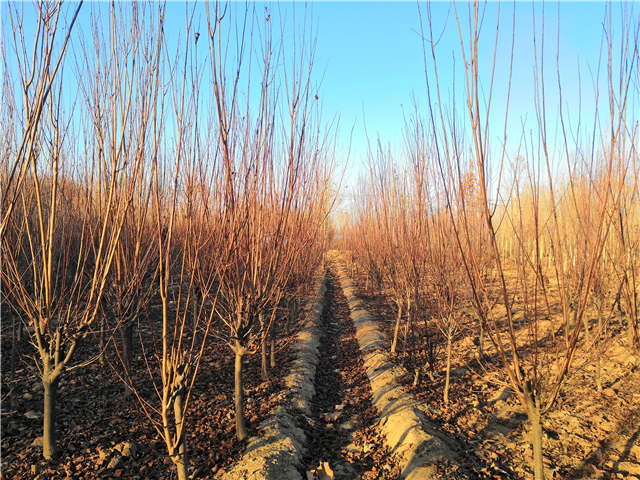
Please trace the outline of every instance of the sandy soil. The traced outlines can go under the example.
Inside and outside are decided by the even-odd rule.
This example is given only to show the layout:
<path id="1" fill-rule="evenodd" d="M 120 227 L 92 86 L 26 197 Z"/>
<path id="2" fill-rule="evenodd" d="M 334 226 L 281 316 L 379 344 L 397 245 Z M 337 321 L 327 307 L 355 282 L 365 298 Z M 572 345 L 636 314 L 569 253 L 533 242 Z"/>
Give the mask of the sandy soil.
<path id="1" fill-rule="evenodd" d="M 428 366 L 429 353 L 422 339 L 437 333 L 423 324 L 414 325 L 412 342 L 410 334 L 405 343 L 401 335 L 400 350 L 394 360 L 411 372 L 402 380 L 405 388 L 416 396 L 418 404 L 427 417 L 456 440 L 461 450 L 466 452 L 465 467 L 473 470 L 478 478 L 532 478 L 531 448 L 527 439 L 526 417 L 506 385 L 506 379 L 488 347 L 486 357 L 478 358 L 477 334 L 470 324 L 462 325 L 453 342 L 452 381 L 449 407 L 445 408 L 443 401 L 444 377 L 444 348 L 436 350 L 436 368 L 432 373 Z M 594 356 L 582 350 L 578 351 L 570 377 L 564 385 L 558 402 L 544 420 L 544 455 L 548 478 L 577 479 L 640 478 L 640 353 L 631 348 L 619 318 L 612 321 L 609 330 L 612 337 L 601 355 L 602 392 L 596 392 Z M 392 335 L 396 313 L 389 296 L 368 294 L 360 280 L 360 290 L 372 313 L 376 314 L 389 340 Z M 413 387 L 416 369 L 420 373 L 418 385 Z"/>

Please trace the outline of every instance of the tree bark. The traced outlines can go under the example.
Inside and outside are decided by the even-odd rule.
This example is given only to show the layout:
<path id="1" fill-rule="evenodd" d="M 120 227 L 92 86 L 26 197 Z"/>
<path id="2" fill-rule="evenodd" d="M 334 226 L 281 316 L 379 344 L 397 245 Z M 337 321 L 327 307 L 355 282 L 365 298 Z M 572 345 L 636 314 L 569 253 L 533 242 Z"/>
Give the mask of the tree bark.
<path id="1" fill-rule="evenodd" d="M 120 330 L 122 346 L 123 354 L 123 361 L 125 369 L 128 371 L 130 371 L 133 354 L 133 325 L 131 321 L 128 321 Z"/>
<path id="2" fill-rule="evenodd" d="M 404 334 L 403 333 L 404 346 L 405 350 L 407 347 L 407 340 L 409 329 L 411 328 L 412 320 L 411 302 L 408 298 L 407 302 L 407 306 L 406 313 L 407 318 L 405 323 Z"/>
<path id="3" fill-rule="evenodd" d="M 398 302 L 398 308 L 395 326 L 394 329 L 393 339 L 391 347 L 391 354 L 395 354 L 396 352 L 399 332 L 401 320 L 402 308 L 402 304 Z"/>
<path id="4" fill-rule="evenodd" d="M 43 431 L 43 455 L 45 459 L 50 460 L 54 458 L 57 452 L 56 445 L 56 405 L 59 376 L 52 380 L 47 379 L 43 379 L 44 395 L 44 408 Z"/>
<path id="5" fill-rule="evenodd" d="M 534 403 L 533 399 L 531 399 L 528 410 L 528 416 L 530 427 L 530 440 L 533 452 L 533 458 L 534 480 L 545 480 L 542 446 L 543 433 L 542 432 L 542 421 L 539 406 Z"/>
<path id="6" fill-rule="evenodd" d="M 262 312 L 259 315 L 259 321 L 261 328 L 262 332 L 261 339 L 261 372 L 262 380 L 265 382 L 269 380 L 268 366 L 267 357 L 267 341 L 268 333 L 265 328 L 264 318 Z"/>
<path id="7" fill-rule="evenodd" d="M 179 480 L 187 480 L 187 469 L 188 465 L 186 453 L 186 444 L 185 440 L 186 434 L 183 423 L 184 422 L 183 411 L 183 399 L 182 394 L 178 394 L 174 402 L 174 415 L 176 427 L 176 431 L 182 430 L 181 431 L 175 453 L 172 459 L 176 467 Z"/>
<path id="8" fill-rule="evenodd" d="M 236 420 L 236 438 L 241 441 L 247 438 L 247 432 L 245 423 L 244 412 L 243 382 L 242 377 L 242 359 L 246 349 L 237 341 L 234 349 L 235 355 L 235 365 L 234 388 L 234 396 Z"/>
<path id="9" fill-rule="evenodd" d="M 602 382 L 601 373 L 602 357 L 602 353 L 599 353 L 598 356 L 596 363 L 596 388 L 598 392 L 602 392 Z"/>
<path id="10" fill-rule="evenodd" d="M 275 332 L 271 332 L 270 347 L 270 366 L 273 370 L 276 366 L 275 349 L 276 348 L 275 339 Z"/>
<path id="11" fill-rule="evenodd" d="M 261 372 L 262 380 L 266 382 L 269 380 L 268 365 L 267 356 L 268 358 L 267 351 L 267 346 L 266 335 L 263 333 L 261 341 Z"/>
<path id="12" fill-rule="evenodd" d="M 9 313 L 11 320 L 11 340 L 11 352 L 10 369 L 9 368 L 10 375 L 9 379 L 14 377 L 17 363 L 18 351 L 17 335 L 16 326 L 16 317 L 13 313 Z M 16 395 L 9 395 L 8 400 L 10 407 L 12 410 L 17 408 Z"/>
<path id="13" fill-rule="evenodd" d="M 25 329 L 21 319 L 19 317 L 18 322 L 18 329 L 17 340 L 18 348 L 20 348 L 22 344 L 24 336 L 24 331 Z"/>
<path id="14" fill-rule="evenodd" d="M 628 295 L 628 314 L 629 321 L 630 339 L 633 346 L 637 348 L 640 348 L 639 318 L 639 304 L 638 293 L 634 286 L 632 293 Z M 634 274 L 632 278 L 636 278 Z M 626 283 L 629 283 L 628 278 Z"/>
<path id="15" fill-rule="evenodd" d="M 444 400 L 445 408 L 448 407 L 449 399 L 450 378 L 451 356 L 451 352 L 452 334 L 450 330 L 447 335 L 446 360 L 446 372 L 444 392 Z"/>
<path id="16" fill-rule="evenodd" d="M 122 357 L 123 367 L 125 371 L 125 378 L 128 378 L 130 374 L 133 355 L 133 325 L 131 321 L 128 321 L 125 325 L 120 328 L 120 332 L 122 349 Z M 131 389 L 127 382 L 125 382 L 124 393 L 124 398 L 128 399 L 132 393 Z"/>
<path id="17" fill-rule="evenodd" d="M 105 364 L 104 356 L 105 352 L 105 343 L 104 336 L 105 320 L 104 315 L 101 315 L 100 323 L 99 324 L 100 328 L 99 341 L 99 351 L 100 351 L 98 359 L 99 364 L 102 368 Z"/>
<path id="18" fill-rule="evenodd" d="M 16 368 L 18 352 L 17 332 L 16 323 L 16 318 L 15 314 L 9 313 L 11 320 L 12 341 L 11 342 L 11 356 L 10 371 L 12 378 Z M 10 397 L 13 399 L 13 396 Z"/>

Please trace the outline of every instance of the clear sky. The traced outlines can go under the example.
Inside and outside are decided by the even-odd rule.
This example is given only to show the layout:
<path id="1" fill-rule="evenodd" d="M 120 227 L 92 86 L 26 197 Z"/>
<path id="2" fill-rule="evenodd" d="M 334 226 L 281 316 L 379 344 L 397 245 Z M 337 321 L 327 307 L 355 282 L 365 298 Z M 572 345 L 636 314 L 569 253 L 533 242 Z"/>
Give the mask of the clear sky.
<path id="1" fill-rule="evenodd" d="M 421 111 L 426 112 L 425 70 L 417 2 L 358 2 L 352 3 L 328 2 L 313 5 L 318 24 L 318 41 L 319 63 L 327 68 L 322 91 L 326 111 L 340 113 L 345 134 L 348 126 L 355 124 L 348 185 L 355 179 L 366 163 L 365 125 L 371 142 L 379 135 L 383 143 L 390 143 L 395 152 L 402 146 L 403 109 L 411 114 L 413 94 L 417 98 Z M 550 110 L 557 111 L 556 57 L 558 34 L 558 14 L 560 19 L 559 42 L 559 61 L 565 103 L 578 105 L 578 65 L 582 82 L 582 121 L 593 114 L 593 80 L 600 53 L 605 6 L 602 2 L 583 2 L 543 3 L 517 2 L 515 6 L 515 53 L 512 87 L 509 135 L 515 151 L 522 135 L 521 119 L 532 129 L 535 121 L 534 99 L 533 14 L 535 9 L 537 40 L 540 46 L 541 19 L 544 15 L 546 75 Z M 440 2 L 432 5 L 434 30 L 443 34 L 437 49 L 441 57 L 440 75 L 443 88 L 450 92 L 453 69 L 452 54 L 460 60 L 460 44 L 455 18 L 450 3 Z M 501 5 L 501 29 L 494 94 L 495 134 L 502 136 L 511 41 L 513 3 L 507 2 Z M 481 40 L 481 72 L 488 78 L 494 40 L 498 3 L 487 4 Z M 462 90 L 459 82 L 457 103 L 464 108 Z M 462 81 L 462 68 L 459 62 L 456 68 L 457 82 Z M 459 13 L 464 16 L 465 3 L 458 3 Z M 633 6 L 614 4 L 614 10 Z M 630 13 L 638 20 L 638 7 Z M 424 2 L 420 4 L 425 22 Z M 606 50 L 603 67 L 606 63 Z"/>
<path id="2" fill-rule="evenodd" d="M 367 143 L 365 128 L 371 142 L 379 138 L 399 153 L 402 147 L 403 111 L 411 114 L 414 95 L 423 114 L 427 112 L 424 62 L 417 2 L 312 2 L 308 8 L 317 33 L 316 80 L 322 82 L 318 94 L 326 118 L 340 117 L 339 156 L 344 158 L 351 139 L 351 155 L 345 183 L 348 194 L 366 167 Z M 512 28 L 512 14 L 515 7 L 515 52 L 510 110 L 509 151 L 514 154 L 521 137 L 523 121 L 526 129 L 535 127 L 533 52 L 534 12 L 536 22 L 535 31 L 540 49 L 542 27 L 540 22 L 544 18 L 547 95 L 551 130 L 557 131 L 558 125 L 554 119 L 558 106 L 556 70 L 556 41 L 559 46 L 559 63 L 565 105 L 572 106 L 570 114 L 576 117 L 579 103 L 584 122 L 593 116 L 594 80 L 601 50 L 605 2 L 572 2 L 550 3 L 508 2 L 503 4 L 491 3 L 486 5 L 484 25 L 480 42 L 481 76 L 488 79 L 498 10 L 500 6 L 500 35 L 496 73 L 492 121 L 496 145 L 501 143 Z M 464 108 L 459 38 L 451 3 L 438 1 L 432 5 L 434 31 L 442 33 L 437 49 L 443 93 L 450 96 L 455 62 L 457 104 Z M 184 2 L 175 2 L 168 5 L 166 36 L 174 42 L 184 28 Z M 622 9 L 627 9 L 623 15 L 638 22 L 640 8 L 631 4 L 613 3 L 614 32 Z M 97 5 L 87 4 L 80 21 L 79 32 L 89 33 L 88 12 Z M 286 2 L 268 4 L 275 19 L 279 11 L 290 12 L 294 5 Z M 196 20 L 204 31 L 205 19 L 204 4 L 197 6 Z M 8 35 L 6 6 L 2 4 L 3 40 Z M 305 4 L 298 2 L 295 6 L 297 17 L 301 19 Z M 464 16 L 467 3 L 457 3 L 460 13 Z M 256 3 L 256 9 L 260 14 L 265 3 Z M 420 1 L 424 22 L 426 4 Z M 234 8 L 244 8 L 244 3 L 235 3 Z M 606 52 L 601 69 L 606 66 Z"/>

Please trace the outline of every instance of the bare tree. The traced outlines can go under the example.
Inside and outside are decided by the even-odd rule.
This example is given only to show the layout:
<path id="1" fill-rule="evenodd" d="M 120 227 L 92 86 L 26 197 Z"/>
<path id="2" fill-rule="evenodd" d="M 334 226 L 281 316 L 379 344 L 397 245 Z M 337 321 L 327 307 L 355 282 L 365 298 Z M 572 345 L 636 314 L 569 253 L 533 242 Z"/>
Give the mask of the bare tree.
<path id="1" fill-rule="evenodd" d="M 76 134 L 72 122 L 76 111 L 62 98 L 62 81 L 59 75 L 48 88 L 47 123 L 29 138 L 36 147 L 29 147 L 26 162 L 29 171 L 22 176 L 22 187 L 16 192 L 20 207 L 9 216 L 2 240 L 3 283 L 10 300 L 28 321 L 31 339 L 36 351 L 35 359 L 44 387 L 43 455 L 49 460 L 56 454 L 56 403 L 58 386 L 61 375 L 85 365 L 96 357 L 75 360 L 78 343 L 86 338 L 97 318 L 131 198 L 142 163 L 123 154 L 123 149 L 119 148 L 127 130 L 131 112 L 125 111 L 113 127 L 111 148 L 102 148 L 90 141 L 86 141 L 83 155 L 86 160 L 74 179 L 72 160 L 80 153 L 72 140 Z M 59 10 L 42 5 L 40 11 L 41 27 L 53 37 L 55 31 L 46 26 L 50 18 L 58 18 Z M 113 101 L 126 101 L 132 93 L 125 81 L 122 90 L 113 91 Z"/>
<path id="2" fill-rule="evenodd" d="M 615 76 L 609 71 L 610 127 L 605 142 L 609 144 L 585 179 L 594 190 L 593 211 L 586 217 L 583 207 L 574 209 L 586 233 L 581 239 L 581 282 L 572 283 L 564 257 L 571 234 L 566 228 L 570 224 L 559 217 L 560 187 L 553 179 L 552 157 L 548 148 L 546 94 L 543 64 L 535 37 L 536 65 L 536 105 L 540 157 L 534 160 L 533 153 L 517 167 L 525 178 L 521 181 L 515 176 L 513 196 L 505 195 L 503 172 L 509 123 L 508 110 L 511 76 L 508 72 L 506 106 L 504 111 L 503 146 L 495 156 L 489 144 L 493 123 L 490 118 L 501 15 L 497 14 L 493 61 L 487 65 L 487 83 L 483 84 L 482 65 L 479 55 L 484 6 L 474 1 L 462 15 L 458 4 L 452 6 L 458 28 L 466 97 L 466 131 L 469 136 L 468 150 L 459 148 L 461 135 L 446 115 L 440 88 L 435 35 L 428 6 L 425 41 L 427 91 L 432 106 L 429 115 L 437 160 L 446 194 L 447 205 L 476 311 L 502 364 L 505 373 L 529 420 L 534 457 L 533 468 L 536 480 L 544 478 L 542 448 L 542 417 L 551 409 L 566 378 L 581 337 L 583 318 L 593 287 L 593 282 L 612 223 L 609 212 L 618 206 L 624 183 L 616 173 L 627 169 L 617 161 L 624 158 L 619 149 L 625 142 L 625 106 L 630 83 L 630 75 L 635 66 Z M 489 250 L 496 283 L 483 276 L 474 249 L 469 247 L 476 232 L 469 228 L 468 193 L 464 190 L 462 171 L 466 157 L 472 160 L 481 195 L 480 209 L 487 237 L 485 248 Z M 515 240 L 518 259 L 514 282 L 507 274 L 509 260 L 498 240 L 500 229 L 508 229 Z M 567 196 L 575 195 L 577 179 L 575 157 L 571 155 L 566 133 L 565 147 L 568 176 Z M 535 164 L 546 165 L 548 204 L 543 210 L 541 194 L 543 179 Z M 629 65 L 629 36 L 623 35 L 621 64 Z M 552 287 L 561 296 L 560 311 L 552 311 L 549 296 Z M 545 273 L 541 249 L 546 243 L 552 258 L 550 270 Z M 565 333 L 562 343 L 558 343 L 554 334 L 560 317 Z M 497 187 L 491 187 L 490 174 L 492 166 L 498 172 Z M 515 318 L 516 304 L 521 308 L 521 318 Z M 498 299 L 497 308 L 486 308 Z M 576 306 L 569 316 L 570 302 Z M 564 124 L 562 108 L 559 121 Z M 610 61 L 613 52 L 609 42 Z"/>
<path id="3" fill-rule="evenodd" d="M 226 47 L 228 41 L 227 21 L 236 11 L 228 5 L 216 3 L 213 7 L 207 5 L 211 74 L 216 106 L 218 142 L 223 167 L 224 189 L 224 228 L 231 245 L 231 257 L 221 279 L 222 299 L 220 316 L 229 330 L 224 338 L 235 356 L 235 386 L 236 434 L 239 441 L 247 437 L 244 415 L 243 380 L 243 357 L 256 351 L 260 342 L 265 343 L 272 321 L 274 309 L 291 274 L 291 266 L 296 255 L 308 253 L 303 247 L 311 243 L 310 232 L 298 229 L 301 223 L 314 219 L 309 215 L 314 197 L 311 181 L 317 158 L 312 149 L 318 147 L 320 138 L 313 133 L 311 116 L 314 100 L 311 89 L 313 54 L 311 42 L 304 37 L 300 50 L 294 48 L 290 64 L 283 42 L 279 47 L 274 44 L 270 14 L 261 19 L 249 6 L 240 12 L 235 55 L 230 56 Z M 261 32 L 258 79 L 260 86 L 255 98 L 250 92 L 246 94 L 246 103 L 241 103 L 243 85 L 255 83 L 254 46 L 254 32 Z M 310 269 L 316 259 L 308 259 Z M 265 311 L 271 313 L 268 321 Z M 266 354 L 263 363 L 266 372 Z"/>
<path id="4" fill-rule="evenodd" d="M 43 132 L 43 120 L 52 104 L 51 93 L 56 87 L 59 73 L 63 66 L 70 37 L 83 3 L 79 1 L 70 14 L 70 20 L 65 28 L 58 26 L 64 9 L 62 0 L 55 2 L 40 2 L 35 5 L 37 12 L 37 20 L 34 39 L 27 38 L 24 33 L 24 10 L 16 5 L 8 7 L 12 33 L 12 46 L 15 56 L 11 56 L 15 63 L 11 62 L 11 71 L 17 71 L 18 79 L 9 78 L 9 61 L 7 57 L 8 48 L 2 48 L 5 75 L 2 99 L 3 127 L 6 131 L 5 142 L 7 164 L 3 163 L 2 174 L 2 217 L 0 225 L 0 238 L 2 236 L 19 196 L 21 187 L 28 173 L 30 160 L 39 155 Z M 22 103 L 16 104 L 14 96 L 19 87 Z M 24 118 L 18 119 L 17 114 L 19 110 L 24 110 Z"/>

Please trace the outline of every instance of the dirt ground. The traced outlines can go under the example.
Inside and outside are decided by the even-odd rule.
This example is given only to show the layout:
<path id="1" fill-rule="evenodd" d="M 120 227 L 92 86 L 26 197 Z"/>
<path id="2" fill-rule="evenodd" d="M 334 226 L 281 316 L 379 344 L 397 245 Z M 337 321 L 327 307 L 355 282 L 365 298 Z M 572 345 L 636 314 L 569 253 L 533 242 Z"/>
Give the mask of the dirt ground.
<path id="1" fill-rule="evenodd" d="M 173 471 L 162 441 L 117 379 L 109 365 L 93 364 L 61 380 L 59 403 L 60 456 L 54 463 L 41 460 L 41 449 L 31 444 L 41 433 L 42 389 L 32 364 L 24 355 L 14 374 L 3 368 L 2 385 L 2 478 L 75 479 L 123 478 L 142 479 L 168 478 Z M 436 350 L 436 368 L 432 373 L 427 366 L 429 353 L 421 339 L 434 332 L 419 323 L 405 341 L 402 336 L 395 361 L 409 372 L 401 380 L 431 423 L 447 434 L 460 458 L 462 479 L 532 478 L 526 420 L 514 396 L 505 388 L 499 366 L 491 356 L 479 357 L 476 335 L 470 324 L 461 326 L 453 342 L 452 382 L 448 409 L 443 405 L 444 372 L 443 349 Z M 602 356 L 603 392 L 596 392 L 592 357 L 579 350 L 573 373 L 565 384 L 555 409 L 544 419 L 544 454 L 548 478 L 575 479 L 640 478 L 640 354 L 630 348 L 618 319 L 609 326 L 613 336 Z M 300 472 L 305 479 L 306 473 L 328 463 L 336 479 L 398 479 L 399 471 L 376 426 L 376 413 L 371 403 L 371 390 L 364 370 L 345 297 L 331 274 L 322 322 L 321 358 L 316 375 L 316 393 L 310 418 L 298 413 L 296 418 L 308 435 L 308 449 Z M 233 380 L 232 357 L 223 345 L 212 345 L 206 352 L 193 396 L 187 452 L 196 478 L 208 478 L 229 468 L 240 456 L 245 445 L 235 440 L 232 402 Z M 268 383 L 261 383 L 258 354 L 246 359 L 247 417 L 252 435 L 258 422 L 282 400 L 282 383 L 291 362 L 290 347 L 298 327 L 294 325 L 279 341 L 278 364 Z M 395 311 L 386 296 L 362 295 L 389 339 L 392 333 Z M 135 451 L 133 456 L 117 458 L 112 449 L 123 442 L 131 442 Z M 9 365 L 10 344 L 2 343 L 3 366 Z M 420 372 L 418 384 L 414 386 L 416 368 Z"/>
<path id="2" fill-rule="evenodd" d="M 406 343 L 401 332 L 398 355 L 394 359 L 409 372 L 402 380 L 404 387 L 416 396 L 419 407 L 433 423 L 450 434 L 465 454 L 461 460 L 480 478 L 504 478 L 525 479 L 532 478 L 531 460 L 532 454 L 528 439 L 526 418 L 515 397 L 507 387 L 496 358 L 478 356 L 478 335 L 469 324 L 462 324 L 454 340 L 449 408 L 444 408 L 443 393 L 445 379 L 444 349 L 436 350 L 436 368 L 432 373 L 428 367 L 429 354 L 423 338 L 436 332 L 426 330 L 424 323 L 413 327 L 414 342 L 409 331 Z M 640 479 L 640 353 L 631 348 L 619 319 L 614 319 L 609 327 L 612 337 L 601 356 L 602 392 L 597 392 L 594 377 L 595 368 L 589 352 L 578 351 L 570 377 L 563 387 L 558 402 L 543 422 L 544 436 L 543 446 L 547 478 L 570 479 Z M 396 313 L 390 298 L 384 295 L 367 294 L 361 280 L 360 290 L 372 313 L 378 317 L 388 339 L 392 337 Z M 413 386 L 416 369 L 420 372 L 418 384 Z"/>
<path id="3" fill-rule="evenodd" d="M 336 480 L 359 478 L 363 480 L 391 480 L 400 478 L 400 472 L 393 455 L 386 446 L 377 425 L 377 413 L 372 404 L 370 383 L 366 375 L 346 300 L 337 280 L 333 274 L 329 273 L 325 307 L 322 319 L 322 330 L 324 334 L 320 344 L 320 357 L 316 378 L 316 394 L 313 400 L 312 417 L 305 420 L 308 443 L 303 478 L 307 479 L 306 472 L 316 469 L 322 464 L 328 463 Z"/>
<path id="4" fill-rule="evenodd" d="M 97 363 L 63 376 L 59 389 L 58 432 L 59 459 L 49 462 L 42 459 L 41 448 L 30 444 L 42 433 L 42 389 L 31 360 L 24 355 L 14 375 L 5 368 L 2 372 L 2 479 L 60 479 L 71 478 L 84 480 L 109 478 L 146 479 L 169 478 L 175 470 L 167 456 L 164 442 L 140 410 L 135 399 L 125 396 L 124 386 L 116 377 L 108 364 L 101 366 Z M 193 394 L 190 410 L 187 446 L 188 457 L 196 478 L 210 478 L 212 474 L 226 468 L 240 456 L 244 445 L 236 440 L 233 407 L 233 355 L 225 344 L 212 344 L 206 351 Z M 246 359 L 246 411 L 250 436 L 259 421 L 281 400 L 282 381 L 291 361 L 290 347 L 298 327 L 292 324 L 290 331 L 278 341 L 277 367 L 271 371 L 271 382 L 261 383 L 259 354 Z M 116 456 L 113 448 L 122 442 L 132 442 L 136 454 L 122 458 L 115 465 L 111 462 Z M 9 365 L 10 345 L 2 344 L 3 366 Z M 145 371 L 141 358 L 136 363 L 138 371 Z M 147 390 L 146 397 L 151 398 L 151 392 Z"/>
<path id="5" fill-rule="evenodd" d="M 64 375 L 59 388 L 59 457 L 50 463 L 41 459 L 41 448 L 31 444 L 42 432 L 42 388 L 32 365 L 24 355 L 15 374 L 3 370 L 2 447 L 2 479 L 95 479 L 108 478 L 149 479 L 170 478 L 175 471 L 167 457 L 164 443 L 138 408 L 135 399 L 125 396 L 125 390 L 109 365 L 92 364 L 73 375 Z M 308 439 L 307 452 L 300 469 L 301 476 L 328 464 L 336 479 L 398 479 L 399 471 L 376 426 L 376 412 L 371 403 L 371 390 L 363 365 L 345 299 L 336 279 L 330 275 L 322 322 L 321 357 L 316 373 L 312 413 L 310 417 L 296 413 L 298 423 L 305 429 Z M 233 357 L 225 346 L 216 344 L 207 349 L 194 392 L 189 418 L 188 455 L 194 478 L 208 478 L 221 473 L 240 458 L 245 445 L 235 439 L 233 407 Z M 294 325 L 279 342 L 278 365 L 271 373 L 271 382 L 261 383 L 259 355 L 250 356 L 246 362 L 246 411 L 251 435 L 258 434 L 254 427 L 283 400 L 283 382 L 292 360 L 291 346 L 300 325 Z M 119 457 L 113 449 L 127 441 L 134 448 L 131 457 Z M 7 366 L 10 344 L 3 346 L 3 364 Z M 140 357 L 135 367 L 143 370 L 144 366 Z"/>

